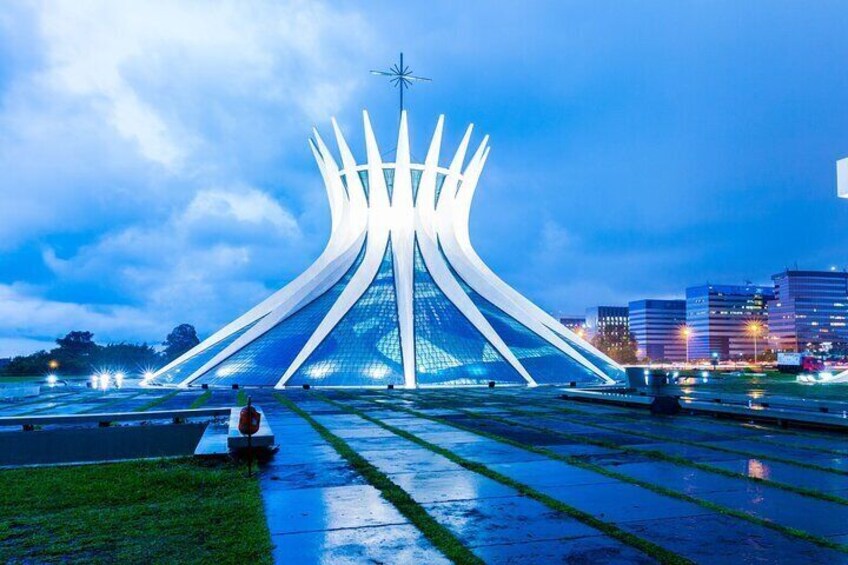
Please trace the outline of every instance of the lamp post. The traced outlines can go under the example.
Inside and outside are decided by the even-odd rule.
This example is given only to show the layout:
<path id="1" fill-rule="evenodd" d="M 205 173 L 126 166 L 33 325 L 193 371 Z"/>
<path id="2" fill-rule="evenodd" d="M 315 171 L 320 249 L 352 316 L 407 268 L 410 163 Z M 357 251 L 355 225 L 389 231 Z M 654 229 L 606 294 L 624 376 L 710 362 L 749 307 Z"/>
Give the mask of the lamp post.
<path id="1" fill-rule="evenodd" d="M 685 340 L 686 350 L 686 364 L 688 365 L 690 361 L 689 350 L 689 345 L 690 339 L 693 334 L 691 327 L 685 325 L 682 326 L 680 331 L 681 337 Z"/>
<path id="2" fill-rule="evenodd" d="M 750 321 L 747 326 L 748 332 L 753 336 L 754 346 L 754 363 L 756 366 L 758 359 L 758 338 L 762 330 L 762 326 L 759 322 L 755 321 Z"/>

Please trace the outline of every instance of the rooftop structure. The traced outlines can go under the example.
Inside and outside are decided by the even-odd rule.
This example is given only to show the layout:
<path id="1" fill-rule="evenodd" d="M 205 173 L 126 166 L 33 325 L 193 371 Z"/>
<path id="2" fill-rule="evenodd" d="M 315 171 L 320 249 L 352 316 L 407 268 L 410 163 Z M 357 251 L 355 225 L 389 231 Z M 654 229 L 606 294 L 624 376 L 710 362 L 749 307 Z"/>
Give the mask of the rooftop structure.
<path id="1" fill-rule="evenodd" d="M 395 162 L 383 162 L 368 114 L 364 113 L 366 160 L 358 163 L 334 120 L 333 125 L 341 161 L 330 151 L 316 130 L 311 146 L 329 196 L 332 221 L 331 239 L 321 256 L 294 281 L 156 373 L 153 382 L 184 386 L 212 385 L 297 386 L 393 386 L 406 387 L 498 384 L 523 385 L 576 383 L 605 385 L 623 377 L 619 366 L 499 279 L 482 261 L 471 246 L 468 224 L 471 201 L 489 152 L 488 137 L 484 138 L 466 165 L 466 157 L 472 130 L 470 125 L 448 166 L 440 165 L 443 117 L 439 119 L 424 162 L 412 164 L 406 113 L 401 114 Z"/>

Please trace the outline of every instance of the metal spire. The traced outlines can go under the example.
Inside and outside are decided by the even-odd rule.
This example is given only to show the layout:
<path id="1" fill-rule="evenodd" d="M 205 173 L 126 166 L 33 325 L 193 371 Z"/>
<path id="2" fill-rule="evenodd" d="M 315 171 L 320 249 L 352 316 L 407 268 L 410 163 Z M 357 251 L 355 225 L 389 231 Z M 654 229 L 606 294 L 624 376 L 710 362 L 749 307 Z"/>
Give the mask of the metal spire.
<path id="1" fill-rule="evenodd" d="M 404 66 L 403 58 L 403 54 L 401 51 L 399 63 L 392 66 L 386 71 L 381 71 L 371 70 L 371 74 L 375 75 L 391 77 L 390 82 L 399 89 L 400 101 L 400 112 L 403 113 L 403 94 L 404 90 L 410 87 L 413 82 L 431 82 L 430 78 L 415 76 L 408 66 Z"/>

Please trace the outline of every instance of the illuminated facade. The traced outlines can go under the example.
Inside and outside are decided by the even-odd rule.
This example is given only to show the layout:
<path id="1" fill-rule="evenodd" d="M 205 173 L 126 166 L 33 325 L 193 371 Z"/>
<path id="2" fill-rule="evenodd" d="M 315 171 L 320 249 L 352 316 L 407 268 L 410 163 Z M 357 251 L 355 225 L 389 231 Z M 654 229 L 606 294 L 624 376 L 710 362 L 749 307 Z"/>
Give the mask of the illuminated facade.
<path id="1" fill-rule="evenodd" d="M 186 386 L 300 386 L 401 387 L 481 385 L 491 383 L 513 385 L 560 384 L 609 384 L 623 377 L 623 369 L 500 280 L 481 260 L 470 244 L 468 224 L 471 201 L 489 152 L 487 137 L 465 164 L 472 129 L 470 125 L 448 167 L 440 164 L 443 117 L 439 119 L 423 164 L 411 162 L 406 113 L 401 116 L 395 162 L 383 162 L 368 116 L 364 113 L 366 161 L 357 163 L 336 123 L 332 122 L 341 160 L 337 161 L 316 130 L 311 146 L 329 196 L 332 225 L 330 240 L 322 255 L 294 281 L 156 373 L 154 383 Z"/>
<path id="2" fill-rule="evenodd" d="M 769 332 L 774 341 L 773 345 L 781 351 L 802 352 L 807 350 L 827 352 L 835 348 L 843 351 L 848 344 L 848 273 L 832 271 L 807 271 L 787 270 L 773 276 L 775 287 L 775 300 L 768 303 Z"/>
<path id="3" fill-rule="evenodd" d="M 629 329 L 637 344 L 638 352 L 636 356 L 640 359 L 647 359 L 651 361 L 667 361 L 676 362 L 685 360 L 685 339 L 681 339 L 681 329 L 686 323 L 686 300 L 676 300 L 644 299 L 629 303 Z"/>
<path id="4" fill-rule="evenodd" d="M 691 360 L 710 359 L 715 355 L 721 360 L 736 360 L 754 355 L 757 340 L 762 351 L 768 331 L 767 303 L 774 298 L 774 289 L 768 286 L 748 285 L 707 285 L 686 288 L 686 317 L 687 325 L 692 331 L 689 356 Z M 758 329 L 759 335 L 755 337 L 749 330 L 754 323 Z"/>

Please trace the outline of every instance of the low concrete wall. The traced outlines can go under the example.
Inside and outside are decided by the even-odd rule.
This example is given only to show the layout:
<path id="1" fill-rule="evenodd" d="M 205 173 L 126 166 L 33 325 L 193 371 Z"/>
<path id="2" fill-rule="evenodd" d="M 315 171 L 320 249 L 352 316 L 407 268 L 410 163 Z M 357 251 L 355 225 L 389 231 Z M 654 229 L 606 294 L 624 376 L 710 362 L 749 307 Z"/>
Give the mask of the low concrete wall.
<path id="1" fill-rule="evenodd" d="M 38 430 L 0 433 L 0 466 L 15 466 L 45 464 L 74 463 L 187 455 L 192 455 L 208 423 L 100 427 Z"/>

